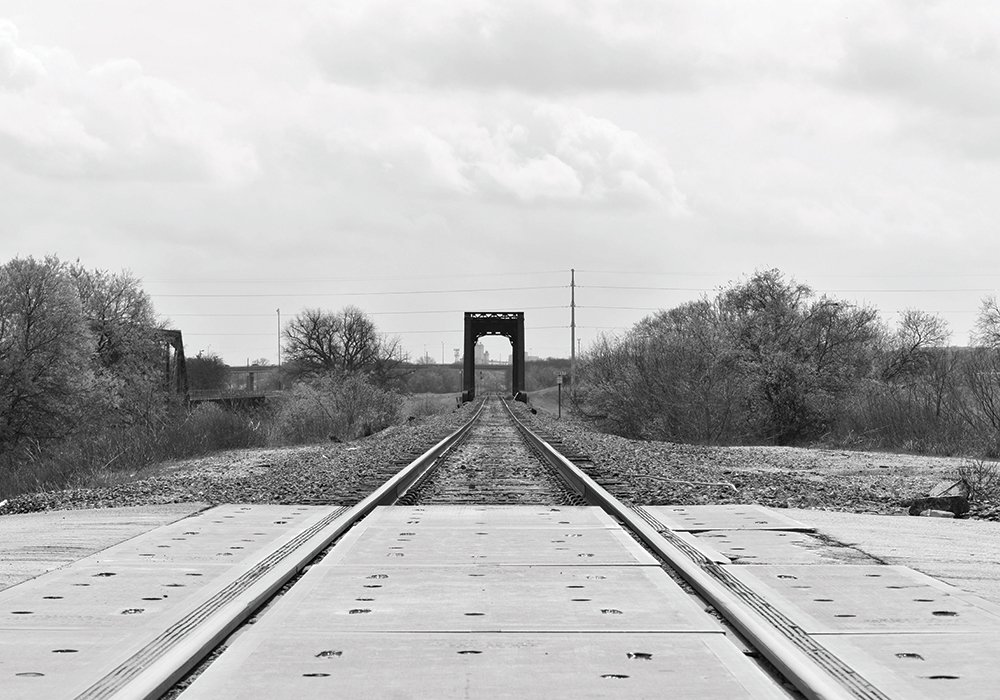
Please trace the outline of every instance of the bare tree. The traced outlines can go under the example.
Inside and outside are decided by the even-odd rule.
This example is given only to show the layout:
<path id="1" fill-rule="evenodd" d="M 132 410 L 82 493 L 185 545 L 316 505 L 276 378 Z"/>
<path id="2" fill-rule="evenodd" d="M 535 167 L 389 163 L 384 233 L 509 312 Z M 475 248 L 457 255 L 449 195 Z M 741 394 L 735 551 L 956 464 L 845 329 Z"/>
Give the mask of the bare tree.
<path id="1" fill-rule="evenodd" d="M 935 350 L 944 347 L 951 335 L 947 321 L 939 316 L 915 309 L 908 309 L 903 312 L 898 328 L 890 341 L 890 346 L 885 356 L 881 374 L 883 381 L 891 381 L 907 377 L 915 377 L 924 375 L 928 372 Z"/>
<path id="2" fill-rule="evenodd" d="M 374 323 L 362 310 L 354 306 L 347 306 L 339 312 L 340 330 L 339 336 L 341 341 L 342 355 L 342 369 L 347 372 L 353 372 L 359 370 L 374 367 L 382 351 L 381 339 Z"/>
<path id="3" fill-rule="evenodd" d="M 961 403 L 959 388 L 959 370 L 961 366 L 961 355 L 952 348 L 941 347 L 931 350 L 926 372 L 922 378 L 922 386 L 925 393 L 936 417 L 941 417 L 946 406 L 954 406 Z"/>
<path id="4" fill-rule="evenodd" d="M 975 344 L 986 347 L 1000 348 L 1000 303 L 996 295 L 982 298 L 976 322 L 973 337 Z"/>
<path id="5" fill-rule="evenodd" d="M 317 376 L 327 374 L 350 374 L 364 371 L 375 375 L 378 380 L 386 380 L 392 369 L 402 361 L 398 338 L 384 339 L 370 318 L 360 308 L 349 306 L 336 313 L 317 309 L 306 309 L 287 323 L 283 331 L 285 355 L 288 359 L 288 368 L 292 374 L 303 376 Z"/>
<path id="6" fill-rule="evenodd" d="M 992 348 L 973 348 L 963 364 L 965 384 L 973 400 L 961 406 L 963 417 L 984 442 L 992 442 L 994 450 L 1000 443 L 1000 388 L 1000 350 Z"/>

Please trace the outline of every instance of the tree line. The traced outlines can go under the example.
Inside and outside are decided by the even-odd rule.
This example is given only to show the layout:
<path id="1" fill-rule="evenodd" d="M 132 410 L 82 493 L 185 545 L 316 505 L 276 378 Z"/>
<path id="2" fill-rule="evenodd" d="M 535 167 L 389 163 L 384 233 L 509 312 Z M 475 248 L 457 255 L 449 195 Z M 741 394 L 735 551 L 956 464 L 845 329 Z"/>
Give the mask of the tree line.
<path id="1" fill-rule="evenodd" d="M 360 308 L 347 307 L 338 312 L 307 309 L 289 321 L 284 330 L 285 370 L 291 390 L 263 410 L 228 411 L 212 404 L 189 405 L 168 387 L 164 370 L 166 361 L 163 326 L 139 280 L 128 272 L 112 273 L 47 256 L 43 259 L 17 258 L 0 266 L 0 499 L 15 493 L 76 483 L 112 471 L 131 471 L 165 459 L 190 456 L 222 448 L 350 439 L 382 429 L 397 419 L 402 400 L 398 390 L 398 368 L 404 360 L 397 340 L 385 338 Z M 200 352 L 192 361 L 193 378 L 199 382 L 220 383 L 225 368 L 219 357 Z"/>
<path id="2" fill-rule="evenodd" d="M 994 296 L 981 302 L 973 347 L 952 347 L 947 323 L 937 315 L 908 309 L 891 328 L 874 309 L 822 295 L 776 270 L 766 270 L 698 300 L 648 316 L 621 337 L 602 337 L 581 358 L 575 397 L 578 413 L 602 429 L 636 438 L 719 444 L 825 444 L 946 454 L 1000 455 L 1000 305 Z M 397 338 L 386 337 L 360 308 L 348 306 L 340 310 L 306 309 L 288 321 L 283 330 L 285 395 L 258 413 L 225 411 L 214 405 L 188 406 L 165 386 L 162 324 L 138 279 L 126 272 L 112 273 L 49 257 L 15 259 L 0 267 L 0 495 L 78 481 L 89 474 L 139 468 L 156 461 L 224 448 L 350 439 L 374 432 L 398 420 L 403 393 L 459 390 L 459 368 L 410 365 Z M 553 360 L 528 365 L 528 391 L 553 384 L 567 361 Z M 199 352 L 193 364 L 208 377 L 220 371 L 221 359 Z"/>
<path id="3" fill-rule="evenodd" d="M 576 398 L 579 412 L 605 430 L 632 437 L 709 444 L 751 443 L 788 445 L 821 442 L 851 447 L 903 449 L 916 452 L 1000 454 L 1000 309 L 994 297 L 982 301 L 974 347 L 950 347 L 948 323 L 938 316 L 914 308 L 904 311 L 895 327 L 888 327 L 874 307 L 848 303 L 816 292 L 776 270 L 765 270 L 703 298 L 648 316 L 621 337 L 599 339 L 583 358 Z"/>
<path id="4" fill-rule="evenodd" d="M 17 258 L 0 267 L 0 453 L 6 462 L 35 459 L 53 445 L 63 446 L 77 436 L 111 433 L 149 424 L 162 412 L 162 380 L 157 373 L 158 344 L 157 325 L 152 305 L 136 279 L 128 274 L 85 269 L 80 263 L 68 264 L 50 256 L 42 260 Z"/>

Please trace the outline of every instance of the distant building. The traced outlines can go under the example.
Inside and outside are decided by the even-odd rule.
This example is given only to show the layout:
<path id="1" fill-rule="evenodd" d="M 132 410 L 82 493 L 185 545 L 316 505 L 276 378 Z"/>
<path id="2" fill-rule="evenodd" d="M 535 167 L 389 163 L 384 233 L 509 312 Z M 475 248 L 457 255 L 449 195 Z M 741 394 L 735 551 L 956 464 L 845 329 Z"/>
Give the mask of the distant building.
<path id="1" fill-rule="evenodd" d="M 279 365 L 245 365 L 243 366 L 230 366 L 228 374 L 228 391 L 245 391 L 250 392 L 275 390 L 280 388 Z"/>
<path id="2" fill-rule="evenodd" d="M 490 357 L 489 353 L 481 343 L 477 343 L 474 350 L 475 364 L 477 365 L 490 364 Z"/>

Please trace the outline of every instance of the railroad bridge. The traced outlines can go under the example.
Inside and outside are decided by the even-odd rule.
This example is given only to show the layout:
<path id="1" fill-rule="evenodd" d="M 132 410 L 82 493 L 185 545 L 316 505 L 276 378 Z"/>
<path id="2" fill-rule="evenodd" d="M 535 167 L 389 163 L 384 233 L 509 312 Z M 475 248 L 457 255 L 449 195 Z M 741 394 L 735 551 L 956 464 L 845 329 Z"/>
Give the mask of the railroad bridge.
<path id="1" fill-rule="evenodd" d="M 523 402 L 527 402 L 527 395 L 525 391 L 524 312 L 495 312 L 465 312 L 464 333 L 464 361 L 462 402 L 469 402 L 475 398 L 475 345 L 482 336 L 497 335 L 508 337 L 512 346 L 512 395 L 515 399 Z"/>

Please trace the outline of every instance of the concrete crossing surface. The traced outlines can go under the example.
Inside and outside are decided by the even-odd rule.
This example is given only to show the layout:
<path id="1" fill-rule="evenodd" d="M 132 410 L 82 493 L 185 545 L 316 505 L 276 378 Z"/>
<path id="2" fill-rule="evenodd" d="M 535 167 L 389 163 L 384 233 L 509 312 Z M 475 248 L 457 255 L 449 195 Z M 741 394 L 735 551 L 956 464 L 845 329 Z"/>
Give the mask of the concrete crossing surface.
<path id="1" fill-rule="evenodd" d="M 342 695 L 346 697 L 657 697 L 668 691 L 678 697 L 781 698 L 787 695 L 727 639 L 723 627 L 657 565 L 656 561 L 596 507 L 427 506 L 382 508 L 374 525 L 361 524 L 285 596 L 252 631 L 244 635 L 184 693 L 183 698 L 220 698 Z"/>
<path id="2" fill-rule="evenodd" d="M 593 506 L 383 506 L 349 530 L 251 625 L 243 627 L 185 689 L 180 698 L 383 697 L 579 697 L 782 698 L 790 694 L 763 669 L 733 632 L 608 515 Z M 333 506 L 198 505 L 141 513 L 131 509 L 0 517 L 0 698 L 155 697 L 162 693 L 158 670 L 194 648 L 210 648 L 231 629 L 203 633 L 200 627 L 236 607 L 248 614 L 282 583 L 277 569 L 346 521 L 346 509 Z M 718 567 L 749 596 L 763 599 L 806 640 L 862 677 L 873 698 L 993 698 L 1000 683 L 1000 607 L 988 594 L 1000 579 L 1000 566 L 980 554 L 977 580 L 988 582 L 979 596 L 929 574 L 936 562 L 906 558 L 904 540 L 866 542 L 865 517 L 816 513 L 819 531 L 807 522 L 810 512 L 785 513 L 752 506 L 649 506 L 645 516 Z M 899 532 L 918 519 L 895 518 Z M 880 554 L 879 546 L 894 548 L 893 559 Z M 870 531 L 893 524 L 877 520 Z"/>
<path id="3" fill-rule="evenodd" d="M 156 694 L 159 683 L 148 680 L 160 665 L 171 665 L 171 658 L 210 641 L 201 639 L 213 625 L 213 621 L 230 618 L 230 609 L 259 604 L 272 586 L 273 563 L 292 555 L 305 533 L 343 512 L 344 508 L 228 505 L 216 507 L 150 530 L 67 565 L 0 591 L 0 698 L 56 698 L 136 696 L 139 692 Z"/>

